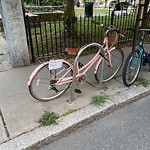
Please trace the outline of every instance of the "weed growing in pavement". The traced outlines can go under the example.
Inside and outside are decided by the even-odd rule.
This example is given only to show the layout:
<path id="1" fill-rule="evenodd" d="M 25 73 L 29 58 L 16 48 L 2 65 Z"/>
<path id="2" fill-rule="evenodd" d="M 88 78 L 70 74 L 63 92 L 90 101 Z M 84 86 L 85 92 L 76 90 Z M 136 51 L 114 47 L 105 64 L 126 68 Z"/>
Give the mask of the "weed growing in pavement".
<path id="1" fill-rule="evenodd" d="M 77 111 L 77 109 L 68 109 L 70 110 L 66 112 L 61 116 L 66 116 L 72 113 Z"/>
<path id="2" fill-rule="evenodd" d="M 105 103 L 108 98 L 108 96 L 106 95 L 102 95 L 104 96 L 101 95 L 99 96 L 93 96 L 92 99 L 92 103 L 97 106 L 101 106 Z"/>
<path id="3" fill-rule="evenodd" d="M 54 113 L 55 112 L 44 111 L 43 115 L 41 117 L 38 122 L 41 126 L 47 126 L 51 124 L 57 124 L 56 120 L 59 118 L 59 115 Z"/>
<path id="4" fill-rule="evenodd" d="M 136 81 L 136 84 L 137 86 L 142 85 L 145 87 L 148 87 L 146 86 L 150 85 L 150 80 L 148 80 L 143 77 L 138 77 Z"/>

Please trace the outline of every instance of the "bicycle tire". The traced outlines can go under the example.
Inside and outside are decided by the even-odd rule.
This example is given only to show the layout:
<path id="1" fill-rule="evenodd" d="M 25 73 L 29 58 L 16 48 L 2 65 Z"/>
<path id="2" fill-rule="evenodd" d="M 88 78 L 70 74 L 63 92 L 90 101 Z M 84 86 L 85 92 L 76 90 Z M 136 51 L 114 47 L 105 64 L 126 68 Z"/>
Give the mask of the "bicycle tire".
<path id="1" fill-rule="evenodd" d="M 122 77 L 123 79 L 123 83 L 128 87 L 132 85 L 133 85 L 137 78 L 139 74 L 141 67 L 141 58 L 139 54 L 140 54 L 140 51 L 138 47 L 137 49 L 133 50 L 129 55 L 126 60 L 123 68 L 123 73 Z M 134 72 L 134 76 L 133 74 Z"/>
<path id="2" fill-rule="evenodd" d="M 104 63 L 103 74 L 103 81 L 102 81 L 103 83 L 108 81 L 112 79 L 119 71 L 123 63 L 124 58 L 124 54 L 122 50 L 123 49 L 116 49 L 112 51 L 111 52 L 111 59 L 113 68 L 109 67 L 107 63 L 107 60 L 104 59 Z M 96 73 L 95 76 L 96 81 L 99 82 L 99 76 L 101 69 L 102 65 L 100 64 Z"/>
<path id="3" fill-rule="evenodd" d="M 56 77 L 57 79 L 61 77 L 66 73 L 67 69 L 70 70 L 66 76 L 66 78 L 68 74 L 68 76 L 72 76 L 73 72 L 70 64 L 63 61 L 62 63 L 62 67 L 58 69 L 51 70 L 50 71 L 48 67 L 49 63 L 48 62 L 43 65 L 34 75 L 31 80 L 30 84 L 28 86 L 30 93 L 36 100 L 42 101 L 44 102 L 52 100 L 59 97 L 66 92 L 69 87 L 70 87 L 71 83 L 72 82 L 60 85 L 51 86 L 51 84 L 50 83 L 54 81 L 55 82 Z M 53 80 L 52 78 L 53 76 Z M 55 76 L 55 80 L 54 78 Z M 68 69 L 69 68 L 71 69 Z"/>

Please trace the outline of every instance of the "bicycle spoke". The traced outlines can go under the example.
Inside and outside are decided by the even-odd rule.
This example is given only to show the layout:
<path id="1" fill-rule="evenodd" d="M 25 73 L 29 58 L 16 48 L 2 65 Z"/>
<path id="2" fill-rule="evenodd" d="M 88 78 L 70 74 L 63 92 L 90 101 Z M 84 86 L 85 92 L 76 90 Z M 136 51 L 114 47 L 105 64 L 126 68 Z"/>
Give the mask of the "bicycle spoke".
<path id="1" fill-rule="evenodd" d="M 135 81 L 140 71 L 141 65 L 140 51 L 137 49 L 135 49 L 135 50 L 131 52 L 126 61 L 123 69 L 123 83 L 127 86 L 131 86 Z"/>
<path id="2" fill-rule="evenodd" d="M 120 69 L 122 65 L 124 57 L 123 53 L 121 49 L 116 49 L 112 51 L 111 52 L 111 58 L 112 66 L 111 68 L 108 60 L 104 60 L 103 76 L 103 82 L 106 82 L 113 78 L 118 72 Z M 100 63 L 99 68 L 96 74 L 95 73 L 95 78 L 99 83 L 99 78 L 100 72 L 102 68 L 102 66 Z"/>
<path id="3" fill-rule="evenodd" d="M 66 83 L 62 83 L 57 85 L 58 80 L 60 82 L 61 82 L 60 79 L 65 77 L 66 78 L 71 76 L 72 74 L 72 69 L 69 70 L 67 69 L 72 67 L 70 66 L 64 62 L 61 68 L 50 70 L 48 68 L 48 64 L 42 67 L 35 75 L 31 82 L 31 85 L 29 87 L 30 92 L 32 96 L 38 100 L 43 101 L 48 101 L 56 98 L 63 94 L 69 87 L 71 83 L 70 82 Z"/>

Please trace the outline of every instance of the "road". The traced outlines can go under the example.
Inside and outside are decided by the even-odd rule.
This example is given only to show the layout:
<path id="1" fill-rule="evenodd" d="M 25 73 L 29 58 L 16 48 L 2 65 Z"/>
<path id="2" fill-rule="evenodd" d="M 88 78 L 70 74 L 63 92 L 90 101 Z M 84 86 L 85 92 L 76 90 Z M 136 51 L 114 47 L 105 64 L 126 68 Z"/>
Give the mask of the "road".
<path id="1" fill-rule="evenodd" d="M 150 94 L 149 96 L 142 99 L 126 107 L 100 119 L 68 135 L 68 136 L 54 142 L 39 149 L 40 150 L 150 150 Z"/>

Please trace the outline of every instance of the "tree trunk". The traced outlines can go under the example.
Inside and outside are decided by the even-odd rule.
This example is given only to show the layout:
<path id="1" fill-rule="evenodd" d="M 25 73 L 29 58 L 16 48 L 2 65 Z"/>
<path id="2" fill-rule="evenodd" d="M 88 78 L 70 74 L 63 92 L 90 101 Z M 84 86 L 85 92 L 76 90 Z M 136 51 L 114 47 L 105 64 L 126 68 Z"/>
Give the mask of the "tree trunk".
<path id="1" fill-rule="evenodd" d="M 64 15 L 66 23 L 66 28 L 69 35 L 69 36 L 73 36 L 71 35 L 76 33 L 75 23 L 76 23 L 75 13 L 74 6 L 74 0 L 67 0 L 66 2 L 65 11 L 64 9 L 65 15 Z"/>
<path id="2" fill-rule="evenodd" d="M 150 0 L 145 0 L 144 8 L 142 22 L 142 28 L 150 28 L 150 9 L 148 13 L 148 8 Z"/>

